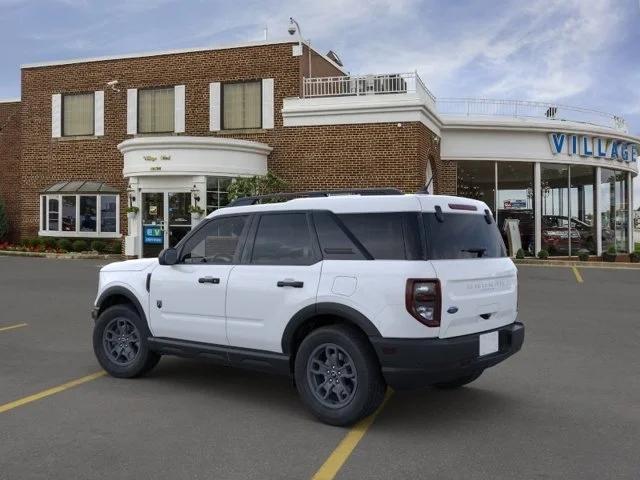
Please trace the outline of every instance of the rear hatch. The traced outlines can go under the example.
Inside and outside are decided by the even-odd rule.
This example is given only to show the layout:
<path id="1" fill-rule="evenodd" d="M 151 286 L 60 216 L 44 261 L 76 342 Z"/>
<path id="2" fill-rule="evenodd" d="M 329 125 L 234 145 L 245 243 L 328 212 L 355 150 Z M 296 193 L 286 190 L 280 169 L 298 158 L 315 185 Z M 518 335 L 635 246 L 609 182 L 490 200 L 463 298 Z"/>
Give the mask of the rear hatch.
<path id="1" fill-rule="evenodd" d="M 441 325 L 439 334 L 441 338 L 460 336 L 494 329 L 515 322 L 517 314 L 517 269 L 507 256 L 503 241 L 491 214 L 476 207 L 464 205 L 447 204 L 434 213 L 423 212 L 428 255 L 440 281 L 442 300 Z"/>

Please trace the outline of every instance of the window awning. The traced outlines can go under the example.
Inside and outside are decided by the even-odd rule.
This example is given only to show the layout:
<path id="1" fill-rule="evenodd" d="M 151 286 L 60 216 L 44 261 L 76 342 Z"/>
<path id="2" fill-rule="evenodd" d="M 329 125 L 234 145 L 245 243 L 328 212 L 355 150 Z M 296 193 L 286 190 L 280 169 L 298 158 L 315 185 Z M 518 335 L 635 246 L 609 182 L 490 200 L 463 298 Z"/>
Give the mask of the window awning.
<path id="1" fill-rule="evenodd" d="M 116 194 L 120 193 L 118 189 L 100 181 L 66 181 L 64 182 L 59 182 L 47 188 L 40 193 L 45 194 L 50 194 L 54 193 L 59 194 L 80 194 L 84 193 L 103 194 Z"/>

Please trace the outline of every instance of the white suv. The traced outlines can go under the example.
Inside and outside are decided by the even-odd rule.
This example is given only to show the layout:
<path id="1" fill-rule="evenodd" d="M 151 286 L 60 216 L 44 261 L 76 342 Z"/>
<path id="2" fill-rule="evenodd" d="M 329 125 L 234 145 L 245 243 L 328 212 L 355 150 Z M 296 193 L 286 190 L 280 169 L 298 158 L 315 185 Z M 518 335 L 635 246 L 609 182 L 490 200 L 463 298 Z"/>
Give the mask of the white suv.
<path id="1" fill-rule="evenodd" d="M 361 192 L 357 195 L 304 196 L 267 204 L 264 198 L 252 197 L 212 213 L 173 248 L 165 249 L 157 259 L 144 259 L 113 263 L 102 268 L 93 316 L 95 323 L 93 342 L 96 357 L 107 372 L 116 377 L 135 377 L 150 371 L 164 354 L 206 358 L 219 363 L 292 375 L 305 405 L 324 422 L 336 425 L 350 424 L 373 412 L 382 401 L 387 384 L 395 389 L 428 386 L 454 388 L 477 379 L 485 369 L 499 363 L 522 348 L 525 327 L 517 321 L 517 274 L 487 205 L 479 201 L 447 196 L 384 194 L 389 192 Z"/>

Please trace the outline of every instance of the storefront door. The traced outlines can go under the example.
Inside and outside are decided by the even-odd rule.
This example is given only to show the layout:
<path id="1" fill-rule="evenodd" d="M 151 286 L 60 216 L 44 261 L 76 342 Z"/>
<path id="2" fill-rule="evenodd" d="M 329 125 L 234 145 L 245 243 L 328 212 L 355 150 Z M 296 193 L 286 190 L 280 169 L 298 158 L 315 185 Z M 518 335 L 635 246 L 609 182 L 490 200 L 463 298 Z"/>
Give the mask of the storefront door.
<path id="1" fill-rule="evenodd" d="M 191 198 L 191 194 L 187 192 L 142 192 L 142 257 L 156 257 L 165 248 L 174 246 L 191 230 L 191 221 L 189 209 Z"/>

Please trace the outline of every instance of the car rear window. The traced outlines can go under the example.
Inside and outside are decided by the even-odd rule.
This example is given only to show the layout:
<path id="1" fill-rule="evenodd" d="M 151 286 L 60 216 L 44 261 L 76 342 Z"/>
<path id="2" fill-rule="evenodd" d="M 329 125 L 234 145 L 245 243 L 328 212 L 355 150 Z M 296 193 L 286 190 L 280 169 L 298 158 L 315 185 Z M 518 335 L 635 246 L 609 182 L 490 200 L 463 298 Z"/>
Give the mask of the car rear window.
<path id="1" fill-rule="evenodd" d="M 353 235 L 366 249 L 375 260 L 414 260 L 423 258 L 418 227 L 417 215 L 413 212 L 391 212 L 387 213 L 339 214 L 338 217 Z"/>
<path id="2" fill-rule="evenodd" d="M 487 223 L 485 215 L 460 213 L 440 213 L 440 220 L 435 213 L 423 213 L 427 242 L 427 250 L 428 258 L 433 260 L 450 259 L 495 258 L 506 256 L 506 248 L 496 225 L 491 216 L 491 223 Z"/>

